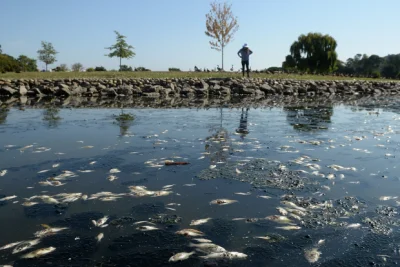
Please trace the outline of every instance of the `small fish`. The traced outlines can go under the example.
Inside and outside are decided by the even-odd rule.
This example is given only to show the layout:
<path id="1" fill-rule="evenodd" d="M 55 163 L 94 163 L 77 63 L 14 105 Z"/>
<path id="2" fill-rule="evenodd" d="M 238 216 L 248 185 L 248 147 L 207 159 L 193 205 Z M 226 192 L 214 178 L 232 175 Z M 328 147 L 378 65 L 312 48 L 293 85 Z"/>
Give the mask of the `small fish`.
<path id="1" fill-rule="evenodd" d="M 354 224 L 350 224 L 345 227 L 351 229 L 356 229 L 361 227 L 361 224 L 359 223 L 352 223 Z"/>
<path id="2" fill-rule="evenodd" d="M 168 189 L 176 185 L 174 184 L 170 185 L 167 185 L 163 186 L 163 189 L 167 190 Z"/>
<path id="3" fill-rule="evenodd" d="M 29 253 L 21 257 L 24 258 L 34 258 L 42 256 L 48 254 L 52 252 L 57 249 L 54 247 L 47 247 L 49 248 L 45 248 L 39 249 L 35 251 Z"/>
<path id="4" fill-rule="evenodd" d="M 276 208 L 280 214 L 286 216 L 288 213 L 288 211 L 281 207 L 278 207 Z"/>
<path id="5" fill-rule="evenodd" d="M 273 221 L 279 223 L 290 223 L 292 222 L 289 218 L 285 216 L 276 215 L 273 215 L 265 217 L 265 219 Z"/>
<path id="6" fill-rule="evenodd" d="M 75 142 L 79 143 L 84 143 L 84 141 L 80 141 L 82 140 L 78 141 Z"/>
<path id="7" fill-rule="evenodd" d="M 135 229 L 142 231 L 146 231 L 159 230 L 159 228 L 152 226 L 143 225 L 138 227 Z"/>
<path id="8" fill-rule="evenodd" d="M 199 236 L 203 236 L 204 234 L 204 233 L 195 229 L 183 229 L 181 230 L 176 232 L 176 234 L 178 234 L 186 236 L 192 236 L 194 237 Z"/>
<path id="9" fill-rule="evenodd" d="M 201 225 L 206 223 L 213 218 L 206 218 L 204 219 L 192 220 L 190 224 L 190 226 L 194 226 Z"/>
<path id="10" fill-rule="evenodd" d="M 80 148 L 86 149 L 90 149 L 94 147 L 95 146 L 93 146 L 87 145 L 89 146 L 84 146 Z"/>
<path id="11" fill-rule="evenodd" d="M 47 169 L 44 169 L 46 170 L 42 170 L 38 172 L 38 174 L 43 173 L 45 173 L 51 170 Z"/>
<path id="12" fill-rule="evenodd" d="M 161 133 L 164 134 L 168 132 L 168 130 L 165 130 Z"/>
<path id="13" fill-rule="evenodd" d="M 304 255 L 308 262 L 310 263 L 314 263 L 318 261 L 321 254 L 322 254 L 321 252 L 316 249 L 318 248 L 313 248 L 311 249 L 307 249 L 304 251 Z"/>
<path id="14" fill-rule="evenodd" d="M 236 167 L 236 172 L 237 174 L 241 174 L 242 172 L 237 168 Z"/>
<path id="15" fill-rule="evenodd" d="M 33 147 L 33 145 L 28 145 L 20 149 L 21 153 L 22 152 L 27 149 Z"/>
<path id="16" fill-rule="evenodd" d="M 109 217 L 107 216 L 105 216 L 101 218 L 96 221 L 94 220 L 92 220 L 92 222 L 95 226 L 100 227 L 105 224 L 108 221 Z"/>
<path id="17" fill-rule="evenodd" d="M 196 184 L 184 184 L 183 186 L 189 187 L 196 186 Z"/>
<path id="18" fill-rule="evenodd" d="M 98 243 L 102 241 L 101 240 L 104 238 L 104 234 L 103 233 L 99 233 L 96 237 L 96 239 Z"/>
<path id="19" fill-rule="evenodd" d="M 58 155 L 64 155 L 66 153 L 58 152 L 54 154 Z"/>
<path id="20" fill-rule="evenodd" d="M 389 196 L 383 196 L 379 197 L 379 200 L 384 201 L 386 201 L 396 199 L 399 197 L 395 196 L 397 197 Z"/>
<path id="21" fill-rule="evenodd" d="M 205 243 L 195 244 L 191 243 L 190 242 L 189 247 L 195 247 L 197 251 L 207 254 L 215 253 L 226 252 L 226 249 L 222 247 L 212 243 Z"/>
<path id="22" fill-rule="evenodd" d="M 240 221 L 245 220 L 248 218 L 233 218 L 232 221 Z"/>
<path id="23" fill-rule="evenodd" d="M 237 192 L 233 194 L 246 196 L 251 195 L 251 192 L 247 192 L 245 193 L 241 192 Z"/>
<path id="24" fill-rule="evenodd" d="M 319 246 L 323 245 L 325 243 L 325 239 L 322 239 L 318 241 L 317 244 Z"/>
<path id="25" fill-rule="evenodd" d="M 121 171 L 120 170 L 116 168 L 111 168 L 113 169 L 110 169 L 109 173 L 111 174 L 120 173 Z"/>
<path id="26" fill-rule="evenodd" d="M 162 191 L 155 191 L 152 197 L 156 197 L 167 196 L 173 193 L 174 192 L 168 191 L 160 190 Z"/>
<path id="27" fill-rule="evenodd" d="M 305 212 L 306 210 L 307 209 L 298 206 L 292 202 L 288 201 L 281 201 L 281 203 L 288 207 L 289 207 L 300 210 L 301 211 Z"/>
<path id="28" fill-rule="evenodd" d="M 97 163 L 97 161 L 93 161 L 88 164 L 93 165 Z"/>
<path id="29" fill-rule="evenodd" d="M 59 228 L 56 227 L 52 228 L 51 227 L 40 231 L 35 232 L 34 235 L 36 237 L 41 238 L 47 236 L 52 235 L 58 232 L 68 229 L 67 227 L 63 227 Z"/>
<path id="30" fill-rule="evenodd" d="M 103 197 L 98 200 L 106 202 L 112 201 L 115 201 L 120 198 L 122 197 L 114 196 L 110 196 L 108 197 Z"/>
<path id="31" fill-rule="evenodd" d="M 156 225 L 154 223 L 147 221 L 137 221 L 139 222 L 135 222 L 134 225 L 145 224 L 149 224 Z"/>
<path id="32" fill-rule="evenodd" d="M 81 199 L 82 197 L 82 200 L 86 201 L 88 199 L 88 195 L 84 194 L 86 195 L 82 195 Z"/>
<path id="33" fill-rule="evenodd" d="M 276 227 L 277 229 L 288 230 L 297 230 L 301 229 L 301 227 L 292 225 L 287 225 L 289 226 Z"/>
<path id="34" fill-rule="evenodd" d="M 56 168 L 60 166 L 60 163 L 56 163 L 58 164 L 54 164 L 53 163 L 52 168 Z"/>
<path id="35" fill-rule="evenodd" d="M 113 181 L 118 179 L 118 177 L 114 175 L 110 175 L 106 178 L 110 181 Z"/>
<path id="36" fill-rule="evenodd" d="M 335 175 L 333 174 L 329 174 L 325 177 L 330 180 L 335 179 Z"/>
<path id="37" fill-rule="evenodd" d="M 237 252 L 221 252 L 219 253 L 214 253 L 204 256 L 200 256 L 200 258 L 207 259 L 243 259 L 247 258 L 247 255 L 243 253 Z"/>
<path id="38" fill-rule="evenodd" d="M 11 195 L 13 196 L 9 196 L 1 198 L 0 197 L 0 201 L 5 201 L 17 198 L 17 196 L 15 195 Z"/>
<path id="39" fill-rule="evenodd" d="M 198 242 L 201 243 L 212 243 L 212 241 L 208 239 L 200 238 L 194 238 L 193 240 Z"/>
<path id="40" fill-rule="evenodd" d="M 24 241 L 17 245 L 14 249 L 12 253 L 13 254 L 14 254 L 27 250 L 40 243 L 40 239 L 36 239 L 34 240 Z"/>
<path id="41" fill-rule="evenodd" d="M 0 173 L 0 177 L 2 177 L 7 174 L 7 170 L 1 170 Z"/>
<path id="42" fill-rule="evenodd" d="M 168 207 L 166 207 L 164 208 L 172 211 L 176 211 L 176 209 Z"/>
<path id="43" fill-rule="evenodd" d="M 214 165 L 210 165 L 209 167 L 210 169 L 214 169 L 218 166 Z"/>
<path id="44" fill-rule="evenodd" d="M 0 246 L 0 250 L 4 250 L 7 249 L 12 248 L 22 243 L 24 241 L 18 241 L 20 242 L 15 242 L 7 244 L 1 247 Z"/>
<path id="45" fill-rule="evenodd" d="M 210 204 L 225 205 L 226 205 L 238 202 L 237 200 L 223 199 L 218 199 L 211 201 Z"/>
<path id="46" fill-rule="evenodd" d="M 206 158 L 204 157 L 206 156 L 202 156 L 197 159 L 199 160 Z"/>
<path id="47" fill-rule="evenodd" d="M 194 251 L 189 253 L 185 252 L 181 252 L 174 255 L 169 258 L 169 262 L 173 262 L 182 261 L 187 259 L 192 255 L 196 253 Z"/>
<path id="48" fill-rule="evenodd" d="M 332 189 L 328 186 L 324 185 L 320 186 L 324 189 L 325 189 L 329 191 Z"/>
<path id="49" fill-rule="evenodd" d="M 271 197 L 269 196 L 258 196 L 256 197 L 267 199 L 271 199 Z"/>
<path id="50" fill-rule="evenodd" d="M 78 170 L 78 172 L 83 173 L 90 173 L 95 171 L 93 170 Z"/>
<path id="51" fill-rule="evenodd" d="M 33 202 L 27 201 L 23 203 L 20 205 L 27 207 L 29 207 L 39 204 L 38 202 Z"/>
<path id="52" fill-rule="evenodd" d="M 167 206 L 181 206 L 181 204 L 177 203 L 171 203 L 167 204 Z"/>

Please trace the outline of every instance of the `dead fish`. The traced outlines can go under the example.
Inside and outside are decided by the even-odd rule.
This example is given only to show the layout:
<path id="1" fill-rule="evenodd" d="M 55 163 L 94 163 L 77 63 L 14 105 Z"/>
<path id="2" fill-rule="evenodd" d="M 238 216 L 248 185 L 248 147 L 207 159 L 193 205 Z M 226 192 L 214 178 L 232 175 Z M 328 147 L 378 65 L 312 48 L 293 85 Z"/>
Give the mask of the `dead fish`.
<path id="1" fill-rule="evenodd" d="M 86 195 L 82 195 L 81 199 L 82 197 L 82 200 L 86 201 L 88 199 L 88 195 L 84 194 Z"/>
<path id="2" fill-rule="evenodd" d="M 233 218 L 232 221 L 240 221 L 245 220 L 248 218 Z"/>
<path id="3" fill-rule="evenodd" d="M 138 227 L 135 229 L 142 231 L 146 231 L 159 230 L 159 228 L 152 226 L 143 225 Z"/>
<path id="4" fill-rule="evenodd" d="M 44 169 L 46 170 L 42 170 L 38 172 L 38 174 L 43 173 L 50 171 L 49 169 Z"/>
<path id="5" fill-rule="evenodd" d="M 301 227 L 292 225 L 287 225 L 289 226 L 276 227 L 277 229 L 288 230 L 297 230 L 301 229 Z"/>
<path id="6" fill-rule="evenodd" d="M 236 172 L 237 174 L 241 174 L 242 172 L 237 168 L 236 167 Z"/>
<path id="7" fill-rule="evenodd" d="M 88 164 L 93 165 L 97 163 L 97 161 L 93 161 Z"/>
<path id="8" fill-rule="evenodd" d="M 308 262 L 310 263 L 314 263 L 318 261 L 321 254 L 322 254 L 321 252 L 316 249 L 318 248 L 313 248 L 311 249 L 307 249 L 304 251 L 304 255 Z"/>
<path id="9" fill-rule="evenodd" d="M 333 174 L 329 174 L 325 177 L 330 180 L 335 179 L 335 175 Z"/>
<path id="10" fill-rule="evenodd" d="M 134 225 L 145 224 L 145 223 L 155 225 L 154 223 L 147 221 L 137 221 L 139 222 L 135 222 Z"/>
<path id="11" fill-rule="evenodd" d="M 27 149 L 33 147 L 33 145 L 28 145 L 20 149 L 21 153 L 22 152 Z"/>
<path id="12" fill-rule="evenodd" d="M 12 248 L 22 243 L 24 241 L 18 241 L 20 242 L 15 242 L 7 244 L 1 247 L 0 246 L 0 250 L 4 250 L 7 249 Z"/>
<path id="13" fill-rule="evenodd" d="M 302 220 L 301 217 L 295 214 L 291 213 L 289 213 L 288 216 L 297 220 L 301 221 Z"/>
<path id="14" fill-rule="evenodd" d="M 200 238 L 194 238 L 193 240 L 198 242 L 201 243 L 212 243 L 212 241 L 208 239 Z"/>
<path id="15" fill-rule="evenodd" d="M 246 196 L 251 195 L 251 192 L 245 192 L 247 193 L 240 192 L 236 192 L 233 194 Z"/>
<path id="16" fill-rule="evenodd" d="M 176 211 L 176 209 L 168 207 L 166 207 L 164 208 L 172 211 Z"/>
<path id="17" fill-rule="evenodd" d="M 2 177 L 7 174 L 7 170 L 1 170 L 0 173 L 0 177 Z"/>
<path id="18" fill-rule="evenodd" d="M 106 178 L 110 181 L 113 181 L 117 179 L 118 179 L 118 177 L 114 175 L 110 175 Z"/>
<path id="19" fill-rule="evenodd" d="M 276 208 L 280 214 L 285 216 L 286 215 L 288 214 L 288 211 L 281 207 L 278 207 Z"/>
<path id="20" fill-rule="evenodd" d="M 271 197 L 269 196 L 258 196 L 256 197 L 267 199 L 271 199 Z"/>
<path id="21" fill-rule="evenodd" d="M 56 168 L 60 166 L 60 163 L 56 163 L 58 164 L 54 164 L 53 163 L 52 168 Z"/>
<path id="22" fill-rule="evenodd" d="M 63 227 L 59 228 L 57 227 L 51 228 L 52 227 L 41 230 L 34 233 L 34 236 L 40 238 L 47 236 L 52 235 L 58 232 L 68 229 L 67 227 Z"/>
<path id="23" fill-rule="evenodd" d="M 105 216 L 101 218 L 96 221 L 94 220 L 92 220 L 92 222 L 95 226 L 100 227 L 105 224 L 108 221 L 109 217 L 107 216 Z"/>
<path id="24" fill-rule="evenodd" d="M 41 196 L 38 197 L 41 198 L 43 202 L 45 202 L 47 204 L 59 204 L 59 201 L 52 197 L 45 195 Z"/>
<path id="25" fill-rule="evenodd" d="M 174 184 L 170 185 L 167 185 L 163 186 L 163 189 L 166 190 L 170 189 L 172 187 L 176 185 Z"/>
<path id="26" fill-rule="evenodd" d="M 204 219 L 192 220 L 190 224 L 190 226 L 192 226 L 201 225 L 206 223 L 213 218 L 206 218 Z"/>
<path id="27" fill-rule="evenodd" d="M 86 149 L 90 149 L 94 147 L 95 146 L 93 146 L 87 145 L 89 146 L 84 146 L 80 148 Z"/>
<path id="28" fill-rule="evenodd" d="M 154 191 L 153 196 L 151 197 L 156 197 L 167 196 L 173 193 L 174 192 L 168 191 L 160 190 L 162 191 Z"/>
<path id="29" fill-rule="evenodd" d="M 361 227 L 361 224 L 359 223 L 352 223 L 354 224 L 350 224 L 345 227 L 351 229 L 356 229 Z"/>
<path id="30" fill-rule="evenodd" d="M 17 245 L 14 249 L 12 253 L 13 254 L 14 254 L 27 250 L 40 243 L 40 239 L 34 239 L 36 240 L 32 240 L 24 241 Z"/>
<path id="31" fill-rule="evenodd" d="M 181 206 L 181 204 L 177 203 L 171 203 L 167 204 L 167 206 Z"/>
<path id="32" fill-rule="evenodd" d="M 226 249 L 222 247 L 212 243 L 205 243 L 195 244 L 191 243 L 190 242 L 189 247 L 195 247 L 197 251 L 207 254 L 215 253 L 226 252 Z"/>
<path id="33" fill-rule="evenodd" d="M 199 236 L 203 236 L 204 234 L 204 233 L 195 229 L 183 229 L 181 230 L 176 232 L 176 234 L 178 234 L 186 236 L 195 236 L 193 237 Z"/>
<path id="34" fill-rule="evenodd" d="M 210 169 L 214 169 L 218 166 L 214 165 L 210 165 L 209 167 Z"/>
<path id="35" fill-rule="evenodd" d="M 386 201 L 396 199 L 399 197 L 395 196 L 397 197 L 389 196 L 383 196 L 379 197 L 379 200 L 384 201 Z"/>
<path id="36" fill-rule="evenodd" d="M 243 259 L 247 258 L 247 255 L 243 253 L 237 252 L 221 252 L 219 253 L 214 253 L 204 256 L 200 256 L 200 258 L 207 259 Z"/>
<path id="37" fill-rule="evenodd" d="M 111 174 L 120 173 L 121 171 L 120 170 L 116 168 L 111 168 L 113 169 L 110 169 L 109 173 Z"/>
<path id="38" fill-rule="evenodd" d="M 43 186 L 52 186 L 56 187 L 65 185 L 66 184 L 59 181 L 51 181 L 47 180 L 45 181 L 40 181 L 39 184 Z"/>
<path id="39" fill-rule="evenodd" d="M 281 203 L 288 207 L 290 207 L 301 211 L 306 212 L 306 209 L 298 206 L 292 202 L 288 201 L 281 201 Z"/>
<path id="40" fill-rule="evenodd" d="M 276 215 L 273 215 L 265 217 L 265 219 L 279 223 L 290 223 L 292 222 L 289 218 L 285 216 Z"/>
<path id="41" fill-rule="evenodd" d="M 103 197 L 98 200 L 106 202 L 112 201 L 115 201 L 120 198 L 122 197 L 114 196 L 110 196 L 108 197 Z"/>
<path id="42" fill-rule="evenodd" d="M 169 262 L 173 262 L 182 261 L 187 259 L 192 255 L 196 253 L 194 251 L 189 253 L 185 252 L 181 252 L 174 255 L 169 258 Z"/>
<path id="43" fill-rule="evenodd" d="M 35 251 L 29 253 L 21 257 L 24 258 L 34 258 L 42 256 L 48 254 L 52 252 L 57 249 L 54 247 L 47 247 L 49 248 L 45 248 L 39 249 Z"/>
<path id="44" fill-rule="evenodd" d="M 93 170 L 78 170 L 78 172 L 83 173 L 90 173 L 95 171 Z"/>
<path id="45" fill-rule="evenodd" d="M 17 196 L 15 195 L 11 195 L 13 196 L 9 196 L 1 198 L 0 197 L 0 201 L 6 201 L 17 198 Z"/>
<path id="46" fill-rule="evenodd" d="M 324 185 L 320 186 L 324 189 L 325 189 L 329 191 L 332 189 L 328 186 Z"/>
<path id="47" fill-rule="evenodd" d="M 184 184 L 183 186 L 189 187 L 196 186 L 196 184 Z"/>
<path id="48" fill-rule="evenodd" d="M 226 205 L 238 202 L 237 200 L 223 199 L 218 199 L 211 201 L 210 204 L 225 205 Z"/>
<path id="49" fill-rule="evenodd" d="M 319 246 L 323 245 L 325 243 L 325 239 L 322 239 L 318 241 L 317 244 Z"/>
<path id="50" fill-rule="evenodd" d="M 98 243 L 102 241 L 101 240 L 104 238 L 104 234 L 103 233 L 99 233 L 96 237 L 96 239 Z"/>
<path id="51" fill-rule="evenodd" d="M 20 205 L 27 207 L 29 207 L 39 204 L 38 202 L 33 202 L 27 201 L 23 203 Z"/>

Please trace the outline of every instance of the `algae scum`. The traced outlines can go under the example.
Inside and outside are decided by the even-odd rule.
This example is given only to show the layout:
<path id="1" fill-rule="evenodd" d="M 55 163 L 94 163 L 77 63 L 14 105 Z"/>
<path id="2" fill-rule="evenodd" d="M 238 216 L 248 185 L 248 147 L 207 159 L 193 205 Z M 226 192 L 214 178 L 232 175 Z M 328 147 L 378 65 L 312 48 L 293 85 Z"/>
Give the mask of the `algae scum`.
<path id="1" fill-rule="evenodd" d="M 397 167 L 400 116 L 396 103 L 390 105 L 371 100 L 360 105 L 322 104 L 310 102 L 307 106 L 217 107 L 206 109 L 161 109 L 147 108 L 118 110 L 114 109 L 68 109 L 52 105 L 45 109 L 2 108 L 0 124 L 0 265 L 23 266 L 316 266 L 391 266 L 400 262 L 400 217 L 398 213 L 400 177 Z M 130 113 L 132 120 L 115 119 Z"/>

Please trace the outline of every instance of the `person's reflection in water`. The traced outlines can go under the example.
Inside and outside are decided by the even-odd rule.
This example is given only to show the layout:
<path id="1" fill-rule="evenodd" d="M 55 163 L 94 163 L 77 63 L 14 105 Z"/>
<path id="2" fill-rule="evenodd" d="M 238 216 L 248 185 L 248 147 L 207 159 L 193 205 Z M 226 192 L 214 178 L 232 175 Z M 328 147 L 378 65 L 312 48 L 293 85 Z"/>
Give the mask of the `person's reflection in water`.
<path id="1" fill-rule="evenodd" d="M 247 130 L 248 114 L 249 108 L 245 108 L 247 109 L 245 111 L 243 107 L 242 110 L 239 127 L 240 128 L 236 129 L 236 132 L 239 133 L 242 139 L 249 133 L 248 128 Z"/>

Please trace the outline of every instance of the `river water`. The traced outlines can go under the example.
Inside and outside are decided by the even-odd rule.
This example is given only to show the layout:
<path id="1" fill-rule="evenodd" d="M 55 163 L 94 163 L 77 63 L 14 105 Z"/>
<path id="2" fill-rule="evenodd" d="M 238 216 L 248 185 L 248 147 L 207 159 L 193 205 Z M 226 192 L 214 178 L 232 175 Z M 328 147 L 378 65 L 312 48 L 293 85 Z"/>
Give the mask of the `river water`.
<path id="1" fill-rule="evenodd" d="M 392 108 L 376 103 L 364 107 L 343 105 L 314 105 L 310 107 L 253 107 L 193 109 L 187 108 L 161 109 L 146 108 L 112 109 L 57 109 L 2 109 L 0 117 L 0 247 L 15 242 L 37 240 L 37 244 L 21 252 L 13 253 L 21 244 L 0 251 L 0 263 L 16 266 L 336 266 L 391 266 L 399 262 L 400 244 L 398 207 L 399 203 L 400 174 L 398 170 L 399 124 L 400 114 Z M 201 241 L 175 232 L 188 228 L 202 231 L 200 238 L 208 239 L 228 251 L 244 253 L 248 257 L 227 259 L 227 254 L 214 256 L 200 250 Z M 179 262 L 168 262 L 175 253 L 197 251 L 187 259 Z M 114 118 L 121 113 L 135 115 L 133 122 L 121 122 Z M 49 246 L 56 249 L 45 255 L 28 254 Z M 35 237 L 36 232 L 56 228 L 64 230 Z M 92 223 L 105 216 L 109 216 L 102 228 Z M 192 220 L 211 218 L 201 225 L 190 225 Z M 190 163 L 185 165 L 164 165 L 170 161 Z M 222 201 L 212 204 L 217 199 L 235 200 L 230 205 Z M 140 226 L 150 226 L 158 229 L 144 231 Z"/>

